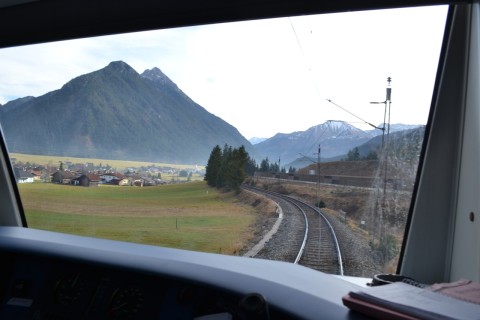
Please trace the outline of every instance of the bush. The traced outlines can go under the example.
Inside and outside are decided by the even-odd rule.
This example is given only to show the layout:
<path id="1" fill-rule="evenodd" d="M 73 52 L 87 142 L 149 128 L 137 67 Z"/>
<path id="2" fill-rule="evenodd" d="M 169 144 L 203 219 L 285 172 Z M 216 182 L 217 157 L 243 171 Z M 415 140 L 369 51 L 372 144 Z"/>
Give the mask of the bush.
<path id="1" fill-rule="evenodd" d="M 390 234 L 389 234 L 385 236 L 385 238 L 378 243 L 374 243 L 370 240 L 370 247 L 374 250 L 378 252 L 381 258 L 384 263 L 390 260 L 396 256 L 398 252 L 397 242 L 394 236 Z"/>
<path id="2" fill-rule="evenodd" d="M 325 202 L 321 200 L 315 203 L 315 205 L 316 207 L 321 208 L 325 208 L 326 206 Z"/>

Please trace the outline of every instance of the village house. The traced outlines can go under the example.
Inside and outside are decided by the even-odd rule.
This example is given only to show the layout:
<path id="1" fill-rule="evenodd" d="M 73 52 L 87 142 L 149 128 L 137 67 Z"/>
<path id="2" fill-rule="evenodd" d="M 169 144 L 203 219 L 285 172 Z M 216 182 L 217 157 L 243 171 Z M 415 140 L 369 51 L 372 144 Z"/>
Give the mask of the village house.
<path id="1" fill-rule="evenodd" d="M 116 179 L 112 180 L 113 185 L 114 184 L 118 184 L 120 186 L 129 186 L 133 185 L 133 183 L 132 179 L 128 177 L 124 177 L 123 179 Z"/>
<path id="2" fill-rule="evenodd" d="M 31 170 L 30 172 L 32 175 L 34 179 L 34 181 L 40 181 L 42 177 L 43 173 L 41 170 Z"/>
<path id="3" fill-rule="evenodd" d="M 82 174 L 82 175 L 72 180 L 72 184 L 77 186 L 94 187 L 98 187 L 98 186 L 100 182 L 100 177 L 96 174 Z"/>
<path id="4" fill-rule="evenodd" d="M 100 175 L 99 174 L 100 180 L 100 184 L 117 184 L 119 183 L 114 180 L 120 181 L 124 179 L 125 177 L 123 174 L 119 173 L 105 173 Z"/>
<path id="5" fill-rule="evenodd" d="M 144 177 L 142 178 L 143 182 L 143 186 L 155 186 L 156 184 L 155 180 L 153 179 L 151 179 L 147 177 Z"/>
<path id="6" fill-rule="evenodd" d="M 73 179 L 77 176 L 74 172 L 68 171 L 59 171 L 61 170 L 57 171 L 51 176 L 51 181 L 52 183 L 63 184 L 70 184 L 72 180 Z"/>
<path id="7" fill-rule="evenodd" d="M 33 183 L 34 181 L 34 176 L 29 172 L 16 167 L 14 168 L 14 172 L 17 183 Z"/>

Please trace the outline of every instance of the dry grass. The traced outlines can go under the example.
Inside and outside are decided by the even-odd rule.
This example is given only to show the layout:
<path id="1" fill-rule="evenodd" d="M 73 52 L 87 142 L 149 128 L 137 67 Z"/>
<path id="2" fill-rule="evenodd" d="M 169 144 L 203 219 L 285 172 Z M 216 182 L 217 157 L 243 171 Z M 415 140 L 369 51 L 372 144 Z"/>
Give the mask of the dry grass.
<path id="1" fill-rule="evenodd" d="M 86 163 L 92 163 L 96 165 L 102 164 L 105 165 L 109 165 L 119 171 L 122 171 L 128 168 L 135 167 L 145 167 L 153 165 L 160 167 L 170 167 L 180 169 L 195 167 L 195 164 L 173 164 L 154 162 L 134 161 L 120 160 L 104 159 L 88 158 L 68 157 L 45 155 L 35 155 L 15 153 L 11 153 L 10 157 L 15 159 L 24 163 L 28 162 L 37 164 L 38 165 L 45 165 L 57 166 L 59 162 Z M 203 169 L 205 167 L 200 165 L 199 168 Z"/>
<path id="2" fill-rule="evenodd" d="M 238 201 L 244 205 L 247 205 L 255 211 L 254 224 L 253 222 L 244 234 L 245 246 L 242 248 L 241 253 L 245 253 L 260 241 L 263 237 L 273 226 L 278 216 L 277 211 L 277 206 L 275 202 L 269 198 L 249 191 L 243 190 L 237 197 Z"/>
<path id="3" fill-rule="evenodd" d="M 193 182 L 193 183 L 152 187 L 106 187 L 90 188 L 58 185 L 47 183 L 24 184 L 19 187 L 29 226 L 35 228 L 74 234 L 200 251 L 230 254 L 237 254 L 253 236 L 255 223 L 263 211 L 253 207 L 247 202 L 240 201 L 233 193 L 226 193 L 207 187 L 204 182 Z"/>

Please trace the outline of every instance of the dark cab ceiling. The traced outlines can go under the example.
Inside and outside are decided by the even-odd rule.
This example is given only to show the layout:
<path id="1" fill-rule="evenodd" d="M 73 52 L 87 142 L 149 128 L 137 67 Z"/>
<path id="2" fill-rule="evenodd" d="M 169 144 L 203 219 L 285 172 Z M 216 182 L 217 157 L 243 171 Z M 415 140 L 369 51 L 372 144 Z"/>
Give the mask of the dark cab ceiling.
<path id="1" fill-rule="evenodd" d="M 6 47 L 20 45 L 126 32 L 234 21 L 320 13 L 327 13 L 412 6 L 447 4 L 456 1 L 426 0 L 417 1 L 413 0 L 371 1 L 346 0 L 342 1 L 282 0 L 160 0 L 40 0 L 36 1 L 20 0 L 8 0 L 8 6 L 0 6 L 0 47 Z"/>

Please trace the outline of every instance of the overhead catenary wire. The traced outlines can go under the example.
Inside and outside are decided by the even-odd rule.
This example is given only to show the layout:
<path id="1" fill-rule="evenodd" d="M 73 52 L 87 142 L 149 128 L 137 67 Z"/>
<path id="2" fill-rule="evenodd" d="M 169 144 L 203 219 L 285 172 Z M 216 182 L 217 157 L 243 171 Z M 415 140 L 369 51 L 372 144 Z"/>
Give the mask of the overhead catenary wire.
<path id="1" fill-rule="evenodd" d="M 339 108 L 353 116 L 361 121 L 366 124 L 376 129 L 383 129 L 376 126 L 369 122 L 358 116 L 352 112 L 334 102 L 330 99 L 325 99 L 329 102 Z"/>
<path id="2" fill-rule="evenodd" d="M 320 91 L 314 78 L 312 74 L 312 69 L 306 55 L 302 45 L 295 28 L 292 21 L 290 17 L 288 19 L 294 34 L 297 44 L 298 45 L 304 61 L 305 65 L 307 69 L 313 85 L 318 96 L 318 97 L 322 98 L 321 97 Z"/>
<path id="3" fill-rule="evenodd" d="M 306 66 L 311 78 L 311 80 L 318 96 L 322 99 L 322 96 L 315 80 L 313 76 L 312 75 L 312 69 L 306 55 L 302 45 L 295 28 L 292 21 L 289 16 L 289 18 L 288 19 L 294 34 L 295 38 L 300 50 Z M 374 128 L 374 129 L 378 129 L 382 130 L 384 129 L 377 126 L 376 126 L 357 115 L 345 108 L 332 101 L 331 99 L 326 99 L 326 102 L 327 101 L 335 106 L 351 115 L 359 120 L 363 123 L 368 125 Z"/>
<path id="4" fill-rule="evenodd" d="M 305 54 L 304 50 L 297 33 L 295 28 L 292 22 L 290 17 L 288 17 L 288 20 L 293 31 L 295 37 L 303 58 L 308 70 L 311 71 L 311 69 L 307 58 Z"/>

